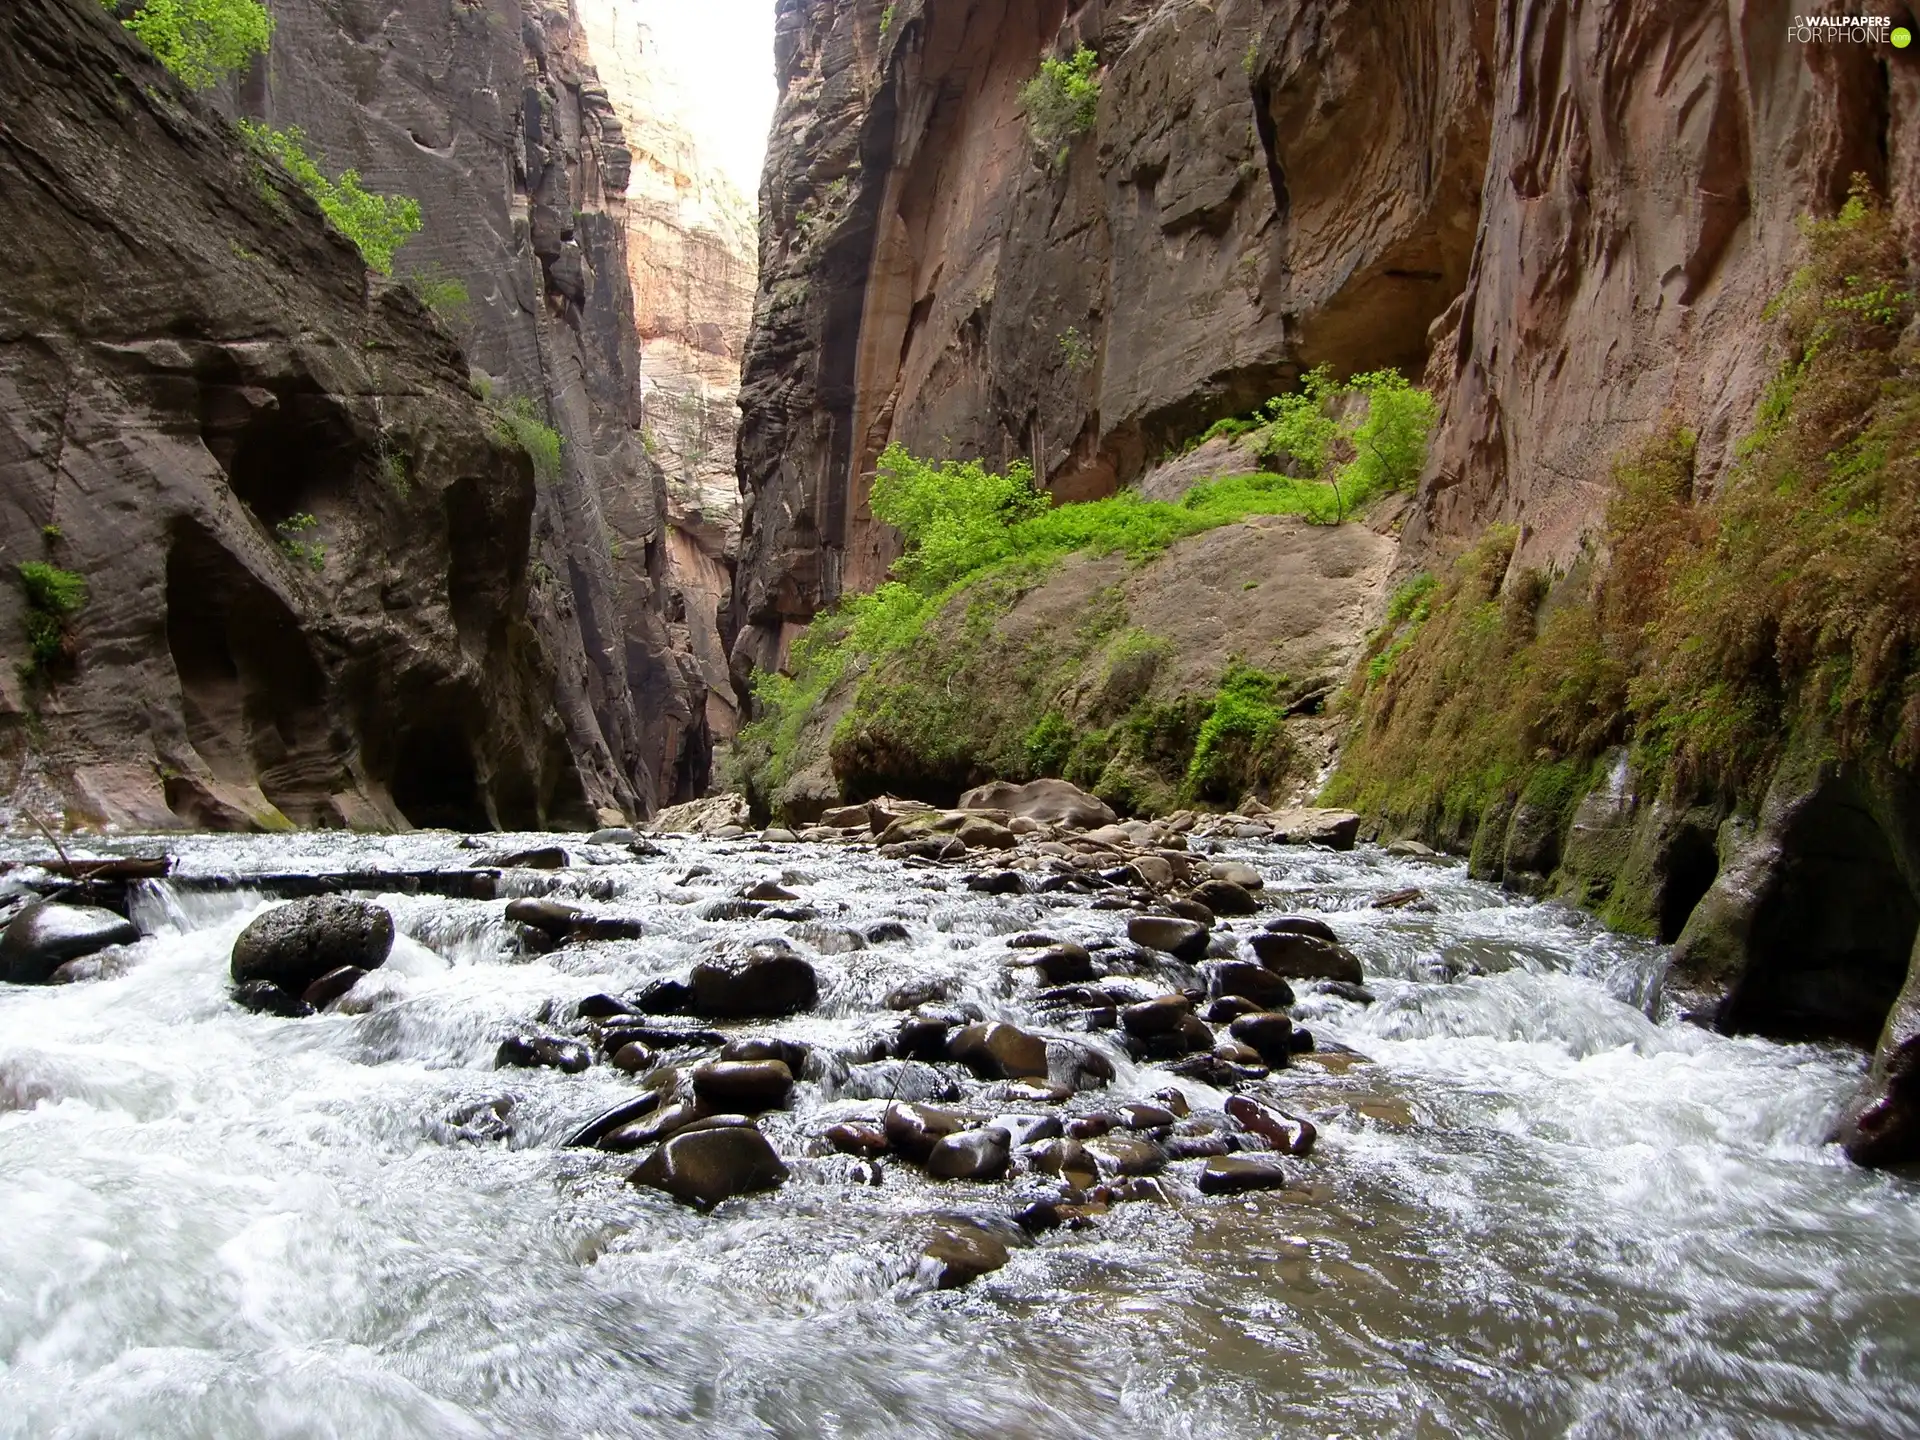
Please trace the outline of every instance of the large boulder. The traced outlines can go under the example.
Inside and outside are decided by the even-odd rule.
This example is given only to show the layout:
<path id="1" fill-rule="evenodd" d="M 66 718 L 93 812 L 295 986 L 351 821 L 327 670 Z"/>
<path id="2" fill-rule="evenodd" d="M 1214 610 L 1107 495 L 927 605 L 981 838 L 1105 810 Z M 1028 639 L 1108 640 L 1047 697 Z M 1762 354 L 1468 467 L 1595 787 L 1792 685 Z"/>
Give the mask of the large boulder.
<path id="1" fill-rule="evenodd" d="M 0 937 L 0 974 L 9 984 L 45 984 L 61 965 L 113 945 L 132 943 L 140 938 L 139 931 L 124 917 L 104 909 L 35 901 L 16 914 Z"/>
<path id="2" fill-rule="evenodd" d="M 1210 936 L 1209 927 L 1194 920 L 1166 915 L 1139 915 L 1130 918 L 1127 927 L 1128 938 L 1134 943 L 1152 950 L 1168 953 L 1185 960 L 1196 960 L 1205 954 Z"/>
<path id="3" fill-rule="evenodd" d="M 946 1045 L 948 1057 L 966 1065 L 984 1079 L 1044 1078 L 1049 1074 L 1045 1043 L 1041 1038 L 1009 1024 L 995 1022 L 968 1025 L 952 1035 Z"/>
<path id="4" fill-rule="evenodd" d="M 759 1129 L 743 1124 L 728 1124 L 681 1131 L 657 1147 L 629 1177 L 632 1184 L 660 1189 L 683 1203 L 705 1210 L 733 1196 L 775 1189 L 788 1178 L 788 1170 Z"/>
<path id="5" fill-rule="evenodd" d="M 712 836 L 723 830 L 745 829 L 751 821 L 751 814 L 746 798 L 738 794 L 724 793 L 665 807 L 656 814 L 645 828 L 656 835 L 681 833 Z"/>
<path id="6" fill-rule="evenodd" d="M 949 1134 L 937 1141 L 930 1151 L 926 1163 L 928 1174 L 936 1178 L 980 1180 L 997 1180 L 1005 1174 L 1010 1160 L 1010 1136 L 1005 1128 L 996 1125 Z"/>
<path id="7" fill-rule="evenodd" d="M 1360 960 L 1342 945 L 1308 934 L 1269 931 L 1250 935 L 1248 943 L 1264 967 L 1278 976 L 1293 979 L 1361 983 L 1363 976 Z"/>
<path id="8" fill-rule="evenodd" d="M 695 965 L 689 975 L 690 1009 L 698 1015 L 717 1018 L 770 1018 L 810 1010 L 818 1001 L 818 978 L 810 963 L 782 945 L 762 942 L 737 955 L 722 955 Z"/>
<path id="9" fill-rule="evenodd" d="M 994 810 L 1043 823 L 1084 830 L 1115 823 L 1117 816 L 1109 806 L 1067 781 L 1058 779 L 1039 779 L 1018 785 L 1002 781 L 990 783 L 965 792 L 960 798 L 959 807 L 964 810 Z"/>
<path id="10" fill-rule="evenodd" d="M 317 980 L 342 967 L 351 966 L 366 971 L 382 967 L 391 951 L 395 933 L 391 914 L 378 904 L 336 896 L 324 896 L 291 902 L 261 914 L 242 931 L 231 950 L 230 971 L 236 986 L 263 979 L 298 997 Z"/>

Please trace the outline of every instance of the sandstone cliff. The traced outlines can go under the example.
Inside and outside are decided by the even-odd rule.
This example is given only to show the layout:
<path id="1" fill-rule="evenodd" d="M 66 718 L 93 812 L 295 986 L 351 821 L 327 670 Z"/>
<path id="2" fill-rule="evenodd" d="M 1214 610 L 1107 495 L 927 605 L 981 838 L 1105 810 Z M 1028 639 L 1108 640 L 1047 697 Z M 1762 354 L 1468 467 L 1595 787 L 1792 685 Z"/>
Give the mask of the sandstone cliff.
<path id="1" fill-rule="evenodd" d="M 633 0 L 574 0 L 592 56 L 633 158 L 624 204 L 627 254 L 640 347 L 648 451 L 666 473 L 669 618 L 679 648 L 691 652 L 700 669 L 708 734 L 716 745 L 729 741 L 737 727 L 736 704 L 720 632 L 721 613 L 730 594 L 739 528 L 740 492 L 734 469 L 741 360 L 752 310 L 755 275 L 753 208 L 702 151 L 671 66 L 648 29 L 648 6 Z"/>
<path id="2" fill-rule="evenodd" d="M 0 277 L 0 555 L 0 739 L 15 807 L 123 827 L 584 825 L 629 796 L 556 709 L 553 636 L 528 620 L 529 534 L 537 497 L 529 458 L 501 439 L 469 391 L 462 359 L 406 291 L 370 286 L 359 256 L 296 189 L 245 154 L 227 125 L 198 108 L 97 5 L 78 0 L 19 0 L 0 11 L 0 188 L 7 196 L 8 263 Z M 49 565 L 83 580 L 88 598 L 63 621 L 28 611 L 20 565 Z"/>
<path id="3" fill-rule="evenodd" d="M 610 96 L 596 75 L 583 27 L 568 0 L 416 0 L 375 8 L 340 0 L 275 0 L 276 33 L 271 53 L 235 91 L 237 109 L 280 126 L 298 125 L 331 168 L 358 167 L 369 188 L 418 198 L 425 226 L 399 257 L 399 272 L 456 277 L 467 285 L 471 308 L 451 318 L 471 361 L 499 395 L 529 397 L 564 439 L 562 475 L 539 491 L 535 513 L 532 614 L 560 675 L 557 702 L 593 791 L 634 814 L 700 792 L 707 776 L 706 689 L 690 633 L 675 628 L 689 601 L 675 595 L 666 478 L 645 447 L 640 338 L 631 283 L 626 194 L 634 159 Z"/>

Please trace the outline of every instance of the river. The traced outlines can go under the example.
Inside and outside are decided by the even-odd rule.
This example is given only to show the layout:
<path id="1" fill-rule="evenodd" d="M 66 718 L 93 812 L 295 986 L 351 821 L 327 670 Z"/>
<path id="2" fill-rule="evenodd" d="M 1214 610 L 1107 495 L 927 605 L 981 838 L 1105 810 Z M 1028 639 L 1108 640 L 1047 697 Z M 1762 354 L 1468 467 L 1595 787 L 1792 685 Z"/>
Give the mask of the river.
<path id="1" fill-rule="evenodd" d="M 1426 861 L 1233 842 L 1283 910 L 1322 913 L 1365 964 L 1372 1005 L 1304 994 L 1295 1012 L 1330 1053 L 1277 1073 L 1253 1091 L 1319 1121 L 1320 1145 L 1290 1190 L 1256 1197 L 1201 1197 L 1184 1161 L 1161 1177 L 1164 1199 L 1118 1204 L 1087 1228 L 1049 1232 L 964 1290 L 936 1290 L 918 1253 L 937 1212 L 1009 1212 L 1009 1187 L 930 1179 L 888 1161 L 882 1185 L 860 1184 L 849 1157 L 808 1154 L 827 1122 L 873 1104 L 841 1061 L 898 1019 L 881 1002 L 907 980 L 937 978 L 989 1016 L 1034 1022 L 1004 966 L 1016 931 L 1111 941 L 1126 918 L 1079 895 L 976 895 L 955 874 L 837 848 L 664 838 L 655 858 L 575 845 L 570 868 L 511 878 L 646 923 L 645 939 L 515 955 L 500 903 L 385 895 L 402 937 L 349 1013 L 286 1021 L 242 1012 L 227 999 L 226 955 L 262 896 L 146 881 L 133 904 L 145 936 L 115 977 L 50 989 L 0 986 L 0 1436 L 593 1436 L 1890 1436 L 1920 1432 L 1920 1185 L 1852 1168 L 1822 1137 L 1864 1063 L 1844 1050 L 1728 1038 L 1649 1014 L 1665 952 Z M 785 1187 L 701 1214 L 625 1182 L 635 1159 L 559 1147 L 571 1127 L 634 1092 L 634 1081 L 602 1063 L 582 1074 L 492 1068 L 503 1035 L 564 1021 L 580 998 L 678 974 L 718 941 L 783 933 L 820 971 L 819 1009 L 786 1022 L 743 1027 L 816 1046 L 793 1106 L 762 1125 L 793 1170 Z M 183 875 L 471 864 L 451 835 L 169 838 L 111 850 L 171 849 Z M 835 927 L 900 921 L 910 938 L 841 954 L 818 923 L 702 920 L 704 904 L 781 876 Z M 1117 1053 L 1112 1094 L 1077 1097 L 1069 1110 L 1164 1089 L 1169 1075 Z M 506 1101 L 510 1136 L 472 1139 L 475 1112 Z M 1432 910 L 1369 909 L 1371 897 L 1420 886 Z M 1224 1097 L 1182 1081 L 1197 1114 Z"/>

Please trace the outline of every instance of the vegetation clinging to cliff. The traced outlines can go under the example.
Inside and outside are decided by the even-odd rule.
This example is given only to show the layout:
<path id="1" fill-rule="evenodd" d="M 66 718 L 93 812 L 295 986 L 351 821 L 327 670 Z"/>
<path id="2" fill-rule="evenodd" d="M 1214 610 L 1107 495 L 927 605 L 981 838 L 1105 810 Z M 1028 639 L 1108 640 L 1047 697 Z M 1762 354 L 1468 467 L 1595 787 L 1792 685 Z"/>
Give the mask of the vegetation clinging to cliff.
<path id="1" fill-rule="evenodd" d="M 1050 56 L 1043 59 L 1038 73 L 1021 88 L 1020 96 L 1035 143 L 1050 154 L 1063 149 L 1075 136 L 1091 131 L 1097 119 L 1100 90 L 1095 51 L 1081 45 L 1069 61 Z"/>
<path id="2" fill-rule="evenodd" d="M 259 122 L 243 119 L 237 124 L 250 145 L 260 154 L 279 163 L 314 200 L 333 227 L 355 244 L 368 267 L 383 275 L 391 275 L 395 252 L 421 228 L 422 216 L 418 202 L 408 197 L 383 195 L 364 190 L 357 171 L 348 168 L 336 179 L 329 179 L 307 151 L 304 133 L 297 128 L 278 130 Z"/>
<path id="3" fill-rule="evenodd" d="M 150 48 L 157 60 L 191 89 L 209 89 L 268 50 L 275 22 L 258 0 L 144 0 L 122 24 Z M 120 0 L 101 0 L 111 10 L 123 9 Z"/>
<path id="4" fill-rule="evenodd" d="M 20 563 L 17 568 L 26 604 L 22 620 L 28 644 L 28 658 L 22 669 L 27 676 L 50 669 L 72 655 L 72 643 L 68 627 L 69 618 L 87 602 L 89 588 L 83 576 L 40 561 Z"/>
<path id="5" fill-rule="evenodd" d="M 1616 464 L 1602 550 L 1585 581 L 1510 570 L 1515 534 L 1497 527 L 1465 555 L 1437 591 L 1410 604 L 1377 634 L 1350 690 L 1360 723 L 1326 795 L 1410 823 L 1463 834 L 1493 802 L 1519 794 L 1537 774 L 1587 766 L 1609 745 L 1631 744 L 1643 769 L 1682 788 L 1753 798 L 1795 732 L 1816 733 L 1843 756 L 1884 745 L 1904 767 L 1920 762 L 1920 351 L 1901 337 L 1913 313 L 1906 258 L 1890 215 L 1860 181 L 1838 217 L 1804 223 L 1809 258 L 1774 306 L 1787 356 L 1718 495 L 1704 501 L 1693 492 L 1693 438 L 1675 422 Z M 1577 788 L 1548 787 L 1569 804 Z"/>
<path id="6" fill-rule="evenodd" d="M 759 717 L 743 734 L 739 750 L 755 790 L 769 794 L 791 775 L 802 738 L 823 702 L 850 671 L 870 675 L 886 658 L 903 652 L 960 592 L 1002 575 L 1036 581 L 1059 559 L 1078 550 L 1146 558 L 1183 538 L 1255 515 L 1293 514 L 1320 523 L 1335 523 L 1357 500 L 1325 481 L 1268 473 L 1229 476 L 1195 485 L 1177 502 L 1148 501 L 1131 491 L 1088 503 L 1055 506 L 1034 488 L 1030 468 L 1018 462 L 1001 475 L 973 462 L 919 460 L 896 443 L 880 457 L 870 502 L 876 518 L 900 530 L 906 546 L 890 581 L 868 595 L 847 597 L 834 609 L 817 616 L 793 645 L 787 673 L 756 676 Z M 1275 753 L 1265 732 L 1234 717 L 1257 697 L 1234 691 L 1218 734 L 1219 753 L 1257 761 L 1250 772 L 1234 758 L 1231 774 L 1255 773 Z M 1176 778 L 1192 758 L 1199 728 L 1213 712 L 1208 704 L 1183 728 Z M 1029 721 L 1020 725 L 1021 744 L 1000 745 L 999 769 L 1018 769 Z M 923 747 L 934 740 L 927 719 L 938 708 L 922 703 L 910 727 Z M 1221 788 L 1229 769 L 1211 777 L 1204 763 L 1195 784 Z M 1036 753 L 1053 753 L 1062 737 L 1033 736 Z M 861 704 L 878 703 L 862 684 Z M 1096 759 L 1103 770 L 1113 756 L 1103 751 Z M 1079 742 L 1068 736 L 1064 755 Z"/>

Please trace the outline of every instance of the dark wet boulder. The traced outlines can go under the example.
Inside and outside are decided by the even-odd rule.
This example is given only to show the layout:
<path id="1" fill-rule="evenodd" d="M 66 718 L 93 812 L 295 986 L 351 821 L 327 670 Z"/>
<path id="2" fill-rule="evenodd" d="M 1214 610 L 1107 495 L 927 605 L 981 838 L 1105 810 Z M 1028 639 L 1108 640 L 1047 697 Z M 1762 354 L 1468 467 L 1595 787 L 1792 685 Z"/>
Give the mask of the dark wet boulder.
<path id="1" fill-rule="evenodd" d="M 703 919 L 715 922 L 724 922 L 760 918 L 770 909 L 769 902 L 746 899 L 734 898 L 717 901 L 702 910 L 701 915 Z"/>
<path id="2" fill-rule="evenodd" d="M 719 1058 L 724 1061 L 750 1061 L 777 1060 L 784 1064 L 793 1075 L 799 1075 L 810 1052 L 810 1047 L 801 1042 L 777 1038 L 757 1038 L 733 1039 L 723 1047 Z"/>
<path id="3" fill-rule="evenodd" d="M 798 893 L 787 888 L 775 880 L 765 879 L 742 891 L 742 898 L 752 901 L 773 902 L 797 901 L 800 897 Z"/>
<path id="4" fill-rule="evenodd" d="M 640 1121 L 657 1111 L 666 1100 L 662 1091 L 650 1090 L 603 1111 L 581 1126 L 562 1142 L 565 1148 L 587 1148 L 596 1145 L 602 1137 L 621 1127 Z"/>
<path id="5" fill-rule="evenodd" d="M 883 1120 L 884 1131 L 891 1149 L 913 1162 L 923 1164 L 941 1138 L 977 1127 L 985 1117 L 972 1113 L 914 1103 L 888 1105 Z"/>
<path id="6" fill-rule="evenodd" d="M 1359 959 L 1341 944 L 1312 935 L 1282 932 L 1262 932 L 1249 937 L 1249 944 L 1262 964 L 1273 973 L 1290 979 L 1335 981 L 1358 985 L 1364 978 Z"/>
<path id="7" fill-rule="evenodd" d="M 597 993 L 583 998 L 575 1005 L 575 1016 L 584 1019 L 605 1020 L 633 1016 L 639 1013 L 634 1006 L 617 997 L 602 993 Z"/>
<path id="8" fill-rule="evenodd" d="M 591 1057 L 586 1046 L 574 1040 L 550 1036 L 525 1036 L 515 1035 L 503 1040 L 496 1053 L 495 1068 L 551 1068 L 570 1074 L 580 1073 L 591 1065 Z"/>
<path id="9" fill-rule="evenodd" d="M 995 1125 L 952 1133 L 934 1143 L 925 1163 L 928 1175 L 943 1179 L 996 1180 L 1005 1175 L 1010 1159 L 1010 1137 L 1006 1130 Z"/>
<path id="10" fill-rule="evenodd" d="M 1265 881 L 1256 868 L 1243 862 L 1226 861 L 1212 863 L 1208 868 L 1210 878 L 1231 883 L 1249 891 L 1262 889 Z"/>
<path id="11" fill-rule="evenodd" d="M 911 933 L 904 925 L 894 921 L 883 921 L 869 926 L 864 933 L 869 944 L 876 945 L 907 942 L 911 937 Z"/>
<path id="12" fill-rule="evenodd" d="M 690 1008 L 694 999 L 693 988 L 686 982 L 669 979 L 652 981 L 642 989 L 636 998 L 639 1009 L 644 1012 L 670 1015 L 684 1012 Z"/>
<path id="13" fill-rule="evenodd" d="M 1189 898 L 1172 898 L 1161 902 L 1164 909 L 1177 917 L 1188 920 L 1210 929 L 1215 921 L 1215 915 L 1206 905 Z"/>
<path id="14" fill-rule="evenodd" d="M 560 901 L 544 898 L 523 897 L 509 901 L 505 909 L 505 917 L 508 921 L 529 926 L 542 932 L 555 941 L 565 938 L 584 913 L 580 908 Z"/>
<path id="15" fill-rule="evenodd" d="M 1225 1104 L 1225 1113 L 1249 1133 L 1265 1139 L 1278 1150 L 1298 1156 L 1310 1155 L 1317 1138 L 1317 1130 L 1310 1121 L 1294 1116 L 1283 1116 L 1247 1096 L 1232 1096 Z"/>
<path id="16" fill-rule="evenodd" d="M 1210 1158 L 1202 1168 L 1196 1186 L 1204 1195 L 1228 1195 L 1282 1189 L 1288 1177 L 1283 1162 L 1276 1156 L 1264 1154 L 1236 1154 Z"/>
<path id="17" fill-rule="evenodd" d="M 313 1006 L 270 981 L 252 980 L 236 985 L 231 992 L 235 1003 L 252 1012 L 286 1018 L 303 1018 L 315 1014 Z"/>
<path id="18" fill-rule="evenodd" d="M 1293 1052 L 1299 1054 L 1313 1053 L 1316 1048 L 1315 1038 L 1310 1030 L 1303 1028 L 1295 1028 L 1290 1039 L 1290 1045 Z"/>
<path id="19" fill-rule="evenodd" d="M 1005 1240 L 976 1225 L 965 1223 L 956 1223 L 943 1228 L 934 1235 L 922 1252 L 924 1262 L 931 1268 L 935 1285 L 942 1290 L 959 1288 L 984 1275 L 1004 1267 L 1010 1261 L 1010 1251 Z"/>
<path id="20" fill-rule="evenodd" d="M 811 964 L 783 945 L 763 942 L 737 954 L 721 955 L 693 966 L 689 979 L 692 1012 L 714 1018 L 771 1018 L 809 1010 L 818 1002 L 818 978 Z"/>
<path id="21" fill-rule="evenodd" d="M 1135 944 L 1187 960 L 1196 959 L 1205 954 L 1210 934 L 1208 926 L 1192 919 L 1166 915 L 1139 915 L 1129 919 L 1127 929 L 1128 938 Z"/>
<path id="22" fill-rule="evenodd" d="M 610 1153 L 630 1153 L 658 1143 L 710 1118 L 712 1111 L 694 1101 L 684 1100 L 662 1104 L 651 1112 L 607 1129 L 596 1141 L 597 1148 Z M 742 1116 L 741 1123 L 749 1123 Z"/>
<path id="23" fill-rule="evenodd" d="M 265 979 L 296 995 L 323 976 L 346 965 L 369 971 L 383 966 L 391 950 L 395 932 L 391 914 L 378 904 L 337 896 L 320 896 L 279 905 L 254 919 L 238 936 L 231 951 L 230 970 L 236 984 Z"/>
<path id="24" fill-rule="evenodd" d="M 944 1019 L 915 1015 L 902 1026 L 891 1047 L 891 1053 L 895 1059 L 935 1062 L 948 1058 L 947 1049 L 948 1039 L 955 1027 Z"/>
<path id="25" fill-rule="evenodd" d="M 1078 1139 L 1059 1138 L 1038 1143 L 1025 1152 L 1033 1169 L 1041 1173 L 1056 1176 L 1079 1189 L 1090 1188 L 1098 1179 L 1098 1168 L 1094 1158 Z"/>
<path id="26" fill-rule="evenodd" d="M 370 972 L 355 966 L 342 966 L 318 978 L 309 985 L 299 998 L 315 1010 L 322 1010 L 344 996 Z"/>
<path id="27" fill-rule="evenodd" d="M 1318 988 L 1320 992 L 1352 1003 L 1366 1005 L 1375 1003 L 1376 996 L 1363 985 L 1350 982 L 1326 981 L 1319 984 Z"/>
<path id="28" fill-rule="evenodd" d="M 1027 893 L 1027 880 L 1018 872 L 1009 870 L 982 874 L 971 874 L 964 877 L 964 887 L 970 891 L 992 895 L 1017 895 Z"/>
<path id="29" fill-rule="evenodd" d="M 476 862 L 477 866 L 486 868 L 547 870 L 568 868 L 570 863 L 567 851 L 562 846 L 542 846 L 519 851 L 487 854 Z"/>
<path id="30" fill-rule="evenodd" d="M 1143 1039 L 1170 1034 L 1180 1029 L 1193 1012 L 1192 1001 L 1183 993 L 1173 993 L 1124 1007 L 1119 1014 L 1120 1024 L 1128 1035 Z"/>
<path id="31" fill-rule="evenodd" d="M 1242 996 L 1229 995 L 1210 1001 L 1205 1012 L 1205 1018 L 1215 1024 L 1227 1024 L 1247 1014 L 1263 1013 L 1264 1007 Z"/>
<path id="32" fill-rule="evenodd" d="M 783 1106 L 791 1093 L 794 1081 L 789 1067 L 778 1059 L 725 1060 L 699 1065 L 691 1072 L 695 1099 L 715 1110 L 754 1113 Z"/>
<path id="33" fill-rule="evenodd" d="M 1253 1049 L 1264 1063 L 1276 1068 L 1285 1066 L 1294 1050 L 1293 1042 L 1294 1028 L 1289 1016 L 1277 1013 L 1248 1014 L 1234 1020 L 1229 1027 L 1230 1035 Z"/>
<path id="34" fill-rule="evenodd" d="M 1179 1117 L 1166 1107 L 1146 1102 L 1131 1102 L 1120 1107 L 1117 1113 L 1122 1127 L 1135 1130 L 1150 1130 L 1170 1128 L 1176 1123 Z"/>
<path id="35" fill-rule="evenodd" d="M 1032 968 L 1043 984 L 1057 986 L 1087 981 L 1094 978 L 1095 972 L 1091 956 L 1084 946 L 1069 942 L 1049 946 L 1023 962 Z"/>
<path id="36" fill-rule="evenodd" d="M 788 1178 L 789 1171 L 760 1130 L 747 1124 L 709 1126 L 682 1131 L 660 1144 L 629 1177 L 632 1184 L 662 1190 L 681 1202 L 705 1210 L 735 1196 L 775 1189 Z"/>
<path id="37" fill-rule="evenodd" d="M 1056 1115 L 1022 1114 L 1003 1114 L 992 1117 L 991 1126 L 1006 1130 L 1014 1147 L 1024 1146 L 1059 1137 L 1064 1134 L 1062 1120 Z"/>
<path id="38" fill-rule="evenodd" d="M 130 944 L 140 939 L 139 931 L 126 918 L 106 909 L 33 901 L 15 914 L 0 937 L 0 975 L 12 984 L 45 984 L 60 966 L 113 945 Z"/>
<path id="39" fill-rule="evenodd" d="M 1189 898 L 1217 916 L 1244 916 L 1256 913 L 1257 903 L 1248 890 L 1232 881 L 1213 879 L 1202 883 L 1191 892 Z"/>
<path id="40" fill-rule="evenodd" d="M 853 1121 L 832 1125 L 824 1134 L 825 1141 L 838 1152 L 868 1159 L 877 1158 L 889 1150 L 888 1136 L 882 1125 Z"/>
<path id="41" fill-rule="evenodd" d="M 1231 997 L 1243 999 L 1265 1008 L 1287 1007 L 1294 1002 L 1294 995 L 1285 978 L 1263 964 L 1242 960 L 1209 961 L 1203 968 L 1210 997 L 1216 1000 Z"/>
<path id="42" fill-rule="evenodd" d="M 1279 916 L 1266 922 L 1264 929 L 1271 933 L 1308 935 L 1332 943 L 1337 943 L 1337 936 L 1328 923 L 1316 916 Z"/>
<path id="43" fill-rule="evenodd" d="M 1221 1156 L 1233 1153 L 1233 1144 L 1229 1137 L 1217 1134 L 1177 1135 L 1160 1142 L 1170 1162 Z"/>
<path id="44" fill-rule="evenodd" d="M 654 1052 L 642 1043 L 635 1041 L 627 1041 L 618 1045 L 610 1055 L 610 1063 L 616 1068 L 628 1074 L 640 1074 L 652 1068 L 656 1060 Z"/>
<path id="45" fill-rule="evenodd" d="M 1155 1142 L 1140 1136 L 1111 1133 L 1085 1142 L 1085 1147 L 1103 1173 L 1127 1176 L 1154 1174 L 1165 1168 L 1168 1158 L 1165 1151 Z"/>
<path id="46" fill-rule="evenodd" d="M 1045 1078 L 1049 1072 L 1045 1042 L 1040 1038 L 1010 1024 L 991 1022 L 966 1026 L 949 1037 L 946 1048 L 948 1058 L 966 1065 L 982 1078 L 997 1079 Z"/>

